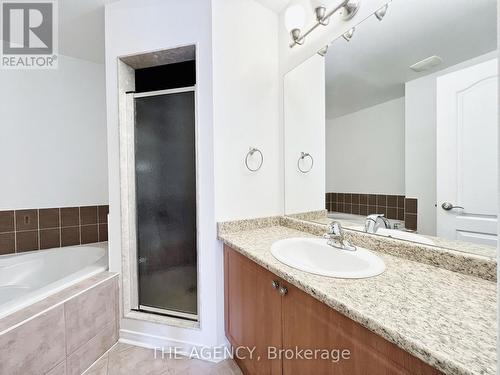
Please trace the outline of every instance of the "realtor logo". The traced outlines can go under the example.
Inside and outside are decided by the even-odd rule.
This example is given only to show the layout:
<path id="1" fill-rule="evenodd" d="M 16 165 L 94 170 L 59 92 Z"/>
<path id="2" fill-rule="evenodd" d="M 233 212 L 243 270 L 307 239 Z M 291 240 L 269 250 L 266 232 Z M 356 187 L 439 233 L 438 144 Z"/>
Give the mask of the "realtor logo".
<path id="1" fill-rule="evenodd" d="M 46 1 L 30 0 L 29 2 L 20 0 L 16 1 L 12 1 L 1 0 L 2 43 L 1 68 L 8 69 L 52 69 L 57 68 L 57 4 L 53 1 Z"/>

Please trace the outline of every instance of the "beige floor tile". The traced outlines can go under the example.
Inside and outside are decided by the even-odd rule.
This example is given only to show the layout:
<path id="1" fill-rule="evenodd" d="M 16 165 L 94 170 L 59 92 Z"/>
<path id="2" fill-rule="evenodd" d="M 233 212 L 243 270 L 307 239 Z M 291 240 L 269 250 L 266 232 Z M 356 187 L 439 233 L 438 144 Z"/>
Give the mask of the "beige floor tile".
<path id="1" fill-rule="evenodd" d="M 109 352 L 107 358 L 107 372 L 99 372 L 97 368 L 98 363 L 94 364 L 93 368 L 88 370 L 84 375 L 243 375 L 236 364 L 231 360 L 227 360 L 216 364 L 195 359 L 183 358 L 174 359 L 165 357 L 163 359 L 159 356 L 155 359 L 153 350 L 129 345 L 128 344 L 118 343 Z"/>
<path id="2" fill-rule="evenodd" d="M 243 375 L 243 374 L 240 369 L 237 365 L 233 360 L 226 360 L 216 364 L 211 370 L 210 375 Z"/>
<path id="3" fill-rule="evenodd" d="M 170 375 L 208 375 L 211 371 L 214 366 L 214 364 L 210 362 L 187 358 L 183 360 L 181 359 L 174 359 L 168 360 L 170 371 L 167 373 Z"/>
<path id="4" fill-rule="evenodd" d="M 154 358 L 154 350 L 132 346 L 124 346 L 123 344 L 119 344 L 112 349 L 109 353 L 108 368 L 108 375 L 158 375 L 167 372 L 169 368 L 166 362 L 168 361 L 158 358 Z"/>

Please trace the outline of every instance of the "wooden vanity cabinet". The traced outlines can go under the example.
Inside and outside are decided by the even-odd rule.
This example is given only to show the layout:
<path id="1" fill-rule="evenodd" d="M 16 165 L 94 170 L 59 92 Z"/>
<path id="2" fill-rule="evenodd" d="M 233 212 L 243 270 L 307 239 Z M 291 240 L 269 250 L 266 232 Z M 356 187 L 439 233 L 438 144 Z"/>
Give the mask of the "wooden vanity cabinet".
<path id="1" fill-rule="evenodd" d="M 225 309 L 225 328 L 226 336 L 234 348 L 238 350 L 235 354 L 242 358 L 235 359 L 244 374 L 275 375 L 282 375 L 281 361 L 268 360 L 267 347 L 281 347 L 282 338 L 281 317 L 281 299 L 277 291 L 273 287 L 273 282 L 279 280 L 276 276 L 225 245 L 224 252 Z M 241 347 L 256 348 L 254 352 L 242 350 Z"/>
<path id="2" fill-rule="evenodd" d="M 437 375 L 442 373 L 348 318 L 283 280 L 227 246 L 224 247 L 225 281 L 225 328 L 227 337 L 233 347 L 256 347 L 253 358 L 235 359 L 245 375 L 320 375 L 324 374 L 339 375 Z M 328 359 L 322 359 L 319 351 L 317 359 L 286 358 L 288 354 L 297 352 L 296 349 L 325 350 L 331 351 Z M 268 347 L 282 350 L 281 359 L 268 359 Z M 348 350 L 341 359 L 343 350 Z M 271 349 L 271 354 L 276 353 L 275 349 Z M 279 283 L 279 288 L 273 282 Z"/>

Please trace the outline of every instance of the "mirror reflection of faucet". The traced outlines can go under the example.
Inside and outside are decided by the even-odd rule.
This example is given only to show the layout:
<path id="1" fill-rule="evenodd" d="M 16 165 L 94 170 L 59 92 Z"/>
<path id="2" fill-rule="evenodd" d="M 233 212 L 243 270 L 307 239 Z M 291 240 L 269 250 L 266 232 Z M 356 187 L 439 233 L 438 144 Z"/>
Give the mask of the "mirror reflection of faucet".
<path id="1" fill-rule="evenodd" d="M 385 218 L 384 214 L 370 214 L 372 215 L 368 215 L 365 221 L 365 232 L 375 234 L 380 227 L 380 220 L 384 224 L 386 229 L 391 229 L 391 225 L 388 219 L 386 218 Z"/>
<path id="2" fill-rule="evenodd" d="M 353 251 L 357 250 L 356 246 L 352 245 L 349 241 L 345 239 L 341 224 L 337 221 L 333 221 L 328 224 L 327 232 L 322 236 L 327 239 L 327 243 L 328 245 L 342 250 Z"/>

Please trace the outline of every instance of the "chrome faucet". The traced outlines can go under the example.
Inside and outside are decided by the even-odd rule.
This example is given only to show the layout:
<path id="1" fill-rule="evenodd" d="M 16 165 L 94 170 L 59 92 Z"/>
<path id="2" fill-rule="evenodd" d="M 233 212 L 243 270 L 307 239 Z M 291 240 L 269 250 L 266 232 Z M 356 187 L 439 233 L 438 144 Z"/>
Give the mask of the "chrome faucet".
<path id="1" fill-rule="evenodd" d="M 390 221 L 386 218 L 385 218 L 384 214 L 370 214 L 372 215 L 368 215 L 365 221 L 365 232 L 370 233 L 376 233 L 380 226 L 379 222 L 379 218 L 382 221 L 387 229 L 391 229 Z"/>
<path id="2" fill-rule="evenodd" d="M 336 221 L 332 221 L 327 228 L 327 232 L 322 236 L 327 239 L 327 245 L 340 249 L 350 251 L 356 251 L 356 246 L 351 245 L 344 237 L 344 233 L 342 227 L 340 223 Z"/>

